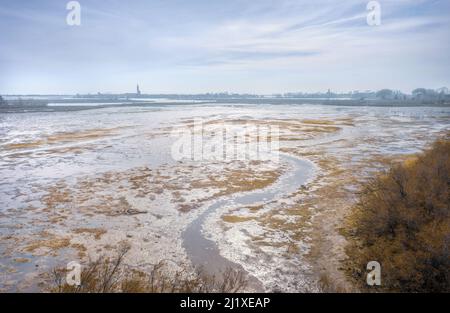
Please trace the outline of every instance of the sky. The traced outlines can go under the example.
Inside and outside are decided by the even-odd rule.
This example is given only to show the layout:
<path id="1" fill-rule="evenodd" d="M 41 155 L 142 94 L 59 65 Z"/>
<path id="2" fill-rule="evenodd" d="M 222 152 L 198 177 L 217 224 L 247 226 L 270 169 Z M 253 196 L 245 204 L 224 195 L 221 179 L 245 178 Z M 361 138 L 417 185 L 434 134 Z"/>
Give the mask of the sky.
<path id="1" fill-rule="evenodd" d="M 143 93 L 182 93 L 229 92 L 267 94 L 290 92 L 347 91 L 389 88 L 408 92 L 417 87 L 433 88 L 450 87 L 450 0 L 379 0 L 381 11 L 380 26 L 370 26 L 367 22 L 367 1 L 359 0 L 171 0 L 104 0 L 79 0 L 81 7 L 81 26 L 69 26 L 66 21 L 68 0 L 0 0 L 0 94 L 42 94 L 111 93 L 134 92 L 138 82 Z"/>

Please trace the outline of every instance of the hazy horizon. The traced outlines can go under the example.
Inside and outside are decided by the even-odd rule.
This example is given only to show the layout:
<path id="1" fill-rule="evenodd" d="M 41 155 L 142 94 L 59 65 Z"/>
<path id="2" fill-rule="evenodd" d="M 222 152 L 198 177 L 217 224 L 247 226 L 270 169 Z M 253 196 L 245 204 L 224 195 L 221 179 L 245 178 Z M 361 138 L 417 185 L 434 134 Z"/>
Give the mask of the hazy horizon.
<path id="1" fill-rule="evenodd" d="M 368 1 L 354 0 L 342 2 L 322 0 L 311 3 L 299 0 L 269 1 L 250 1 L 234 0 L 225 2 L 201 1 L 136 1 L 129 3 L 118 1 L 100 2 L 81 0 L 81 26 L 69 26 L 66 22 L 66 1 L 47 0 L 36 2 L 0 1 L 0 40 L 2 44 L 0 51 L 0 94 L 57 94 L 118 93 L 134 92 L 138 82 L 144 94 L 197 94 L 211 92 L 266 94 L 293 92 L 325 92 L 328 88 L 335 92 L 375 90 L 389 88 L 407 93 L 418 87 L 434 89 L 450 85 L 448 52 L 450 47 L 450 5 L 449 1 L 395 0 L 379 1 L 381 8 L 381 26 L 369 26 L 366 22 Z"/>
<path id="2" fill-rule="evenodd" d="M 240 95 L 269 96 L 293 94 L 304 95 L 315 95 L 326 94 L 328 90 L 319 90 L 307 92 L 307 91 L 298 90 L 282 92 L 262 93 L 237 92 L 225 90 L 221 91 L 208 91 L 196 93 L 161 93 L 155 92 L 151 94 L 141 90 L 141 96 L 162 96 L 166 95 L 169 96 L 173 95 L 178 96 L 186 96 L 205 95 L 209 94 L 214 95 L 226 94 L 231 95 L 235 94 Z M 102 91 L 82 93 L 81 92 L 73 93 L 6 93 L 0 94 L 2 96 L 76 96 L 89 95 L 94 96 L 101 95 L 105 96 L 112 95 L 131 95 L 137 93 L 131 87 L 130 90 L 114 92 Z M 329 91 L 333 94 L 338 95 L 347 95 L 355 92 L 366 93 L 375 93 L 383 89 L 388 89 L 395 92 L 399 91 L 406 95 L 411 95 L 413 90 L 405 91 L 393 88 L 372 89 L 362 90 L 357 90 L 339 91 L 329 88 Z M 437 91 L 442 88 L 448 88 L 446 85 L 438 88 L 424 88 L 427 89 Z"/>

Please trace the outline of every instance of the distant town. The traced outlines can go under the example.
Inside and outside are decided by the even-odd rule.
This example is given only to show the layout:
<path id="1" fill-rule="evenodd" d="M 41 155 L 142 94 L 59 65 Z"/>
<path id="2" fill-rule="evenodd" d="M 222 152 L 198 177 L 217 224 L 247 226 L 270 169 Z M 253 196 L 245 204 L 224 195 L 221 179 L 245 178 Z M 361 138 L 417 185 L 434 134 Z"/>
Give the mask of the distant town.
<path id="1" fill-rule="evenodd" d="M 331 90 L 313 93 L 301 92 L 280 93 L 267 95 L 233 93 L 227 92 L 195 94 L 148 94 L 142 93 L 139 84 L 134 92 L 117 94 L 113 93 L 107 93 L 64 95 L 0 95 L 0 112 L 8 112 L 41 110 L 46 108 L 50 111 L 61 109 L 68 110 L 76 110 L 82 105 L 83 109 L 122 105 L 140 105 L 205 103 L 210 102 L 233 103 L 259 103 L 264 104 L 293 103 L 297 102 L 302 103 L 338 105 L 363 105 L 386 106 L 420 106 L 424 105 L 445 106 L 450 106 L 450 95 L 448 87 L 444 87 L 436 89 L 416 88 L 409 95 L 398 90 L 384 89 L 376 91 L 352 91 L 344 93 L 338 93 Z"/>

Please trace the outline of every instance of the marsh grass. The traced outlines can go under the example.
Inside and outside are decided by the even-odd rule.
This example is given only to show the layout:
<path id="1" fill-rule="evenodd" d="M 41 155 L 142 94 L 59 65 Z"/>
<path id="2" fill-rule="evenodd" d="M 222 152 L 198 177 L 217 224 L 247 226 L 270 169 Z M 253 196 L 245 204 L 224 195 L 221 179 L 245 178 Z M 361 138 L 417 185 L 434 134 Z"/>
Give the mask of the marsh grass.
<path id="1" fill-rule="evenodd" d="M 242 216 L 228 215 L 224 215 L 223 217 L 222 215 L 222 220 L 228 223 L 239 223 L 249 221 L 255 219 L 252 217 Z"/>
<path id="2" fill-rule="evenodd" d="M 25 247 L 25 251 L 28 252 L 32 253 L 39 249 L 43 249 L 42 248 L 54 251 L 61 249 L 66 248 L 70 246 L 70 238 L 62 237 L 52 237 L 52 238 L 34 241 Z"/>
<path id="3" fill-rule="evenodd" d="M 105 229 L 101 228 L 77 228 L 72 230 L 73 233 L 78 234 L 84 233 L 93 235 L 96 240 L 100 240 L 102 236 L 103 235 L 107 232 Z"/>

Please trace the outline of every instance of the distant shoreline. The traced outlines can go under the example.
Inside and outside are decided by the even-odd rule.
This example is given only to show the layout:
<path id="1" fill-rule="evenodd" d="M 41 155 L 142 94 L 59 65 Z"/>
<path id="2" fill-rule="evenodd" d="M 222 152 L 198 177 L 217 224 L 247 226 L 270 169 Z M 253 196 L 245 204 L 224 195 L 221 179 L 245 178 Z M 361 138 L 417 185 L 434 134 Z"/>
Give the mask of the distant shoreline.
<path id="1" fill-rule="evenodd" d="M 340 100 L 335 99 L 331 100 L 315 99 L 287 98 L 281 98 L 217 99 L 187 99 L 183 100 L 179 99 L 167 99 L 163 101 L 154 100 L 154 101 L 127 100 L 123 99 L 118 100 L 110 99 L 74 99 L 54 100 L 38 100 L 34 99 L 20 100 L 8 100 L 6 105 L 0 105 L 0 113 L 20 113 L 77 111 L 108 108 L 113 107 L 138 107 L 169 106 L 174 105 L 178 106 L 191 105 L 211 104 L 234 105 L 303 105 L 318 105 L 347 106 L 358 107 L 362 106 L 373 107 L 450 107 L 450 101 L 424 101 L 402 100 L 356 100 L 352 99 Z M 76 103 L 76 106 L 70 104 Z"/>

